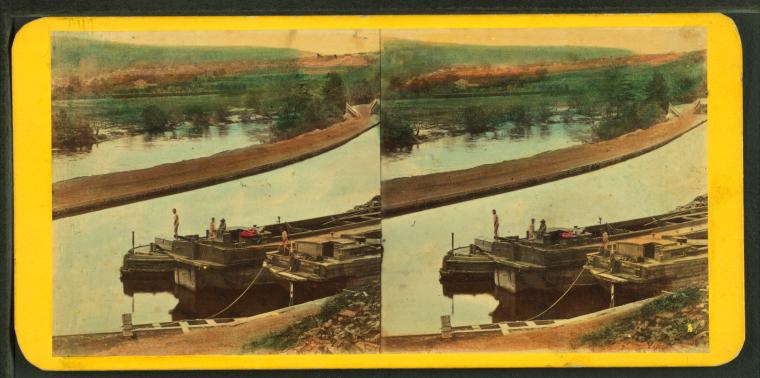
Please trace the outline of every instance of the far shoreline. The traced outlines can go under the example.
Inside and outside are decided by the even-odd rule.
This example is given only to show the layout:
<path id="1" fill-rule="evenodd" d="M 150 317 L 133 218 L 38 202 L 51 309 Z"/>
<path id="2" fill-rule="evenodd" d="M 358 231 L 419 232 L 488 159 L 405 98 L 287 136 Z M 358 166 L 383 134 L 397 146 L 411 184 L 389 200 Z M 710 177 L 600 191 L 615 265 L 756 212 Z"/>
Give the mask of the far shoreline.
<path id="1" fill-rule="evenodd" d="M 357 117 L 347 119 L 325 128 L 306 133 L 293 138 L 270 144 L 258 145 L 231 150 L 204 157 L 159 165 L 148 168 L 82 177 L 56 182 L 52 186 L 52 218 L 57 219 L 167 195 L 197 189 L 280 168 L 318 155 L 338 147 L 361 135 L 378 124 L 372 120 L 371 104 L 353 106 L 357 111 Z"/>
<path id="2" fill-rule="evenodd" d="M 706 115 L 697 113 L 698 100 L 679 117 L 653 125 L 646 129 L 639 129 L 609 140 L 579 145 L 541 153 L 529 157 L 482 165 L 465 169 L 414 176 L 396 178 L 382 182 L 383 217 L 392 217 L 469 200 L 525 188 L 589 172 L 639 156 L 663 146 L 708 121 Z"/>

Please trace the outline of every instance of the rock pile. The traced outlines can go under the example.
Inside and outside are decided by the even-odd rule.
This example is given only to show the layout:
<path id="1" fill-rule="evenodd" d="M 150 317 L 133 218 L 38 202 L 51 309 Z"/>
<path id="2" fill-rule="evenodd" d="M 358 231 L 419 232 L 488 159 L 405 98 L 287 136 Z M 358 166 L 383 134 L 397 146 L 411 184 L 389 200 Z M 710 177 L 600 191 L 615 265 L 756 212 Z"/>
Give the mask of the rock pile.
<path id="1" fill-rule="evenodd" d="M 341 304 L 341 308 L 337 309 L 336 313 L 318 326 L 309 330 L 302 334 L 292 351 L 299 354 L 320 353 L 378 353 L 380 340 L 380 300 L 379 285 L 355 291 L 344 291 L 335 302 Z"/>

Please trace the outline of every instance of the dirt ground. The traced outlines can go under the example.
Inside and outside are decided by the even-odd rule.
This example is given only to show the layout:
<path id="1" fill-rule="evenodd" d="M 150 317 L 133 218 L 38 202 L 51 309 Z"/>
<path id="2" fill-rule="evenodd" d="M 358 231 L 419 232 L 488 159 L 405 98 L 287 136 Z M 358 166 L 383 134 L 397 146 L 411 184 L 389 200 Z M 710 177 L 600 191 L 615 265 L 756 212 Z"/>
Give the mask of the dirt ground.
<path id="1" fill-rule="evenodd" d="M 260 337 L 283 330 L 295 322 L 318 313 L 327 298 L 270 313 L 272 316 L 263 316 L 241 324 L 201 329 L 192 329 L 186 335 L 178 331 L 170 333 L 152 332 L 139 332 L 135 338 L 126 338 L 119 333 L 61 336 L 53 337 L 53 355 L 58 356 L 86 356 L 145 355 L 153 356 L 166 355 L 241 354 L 244 345 Z M 267 350 L 257 350 L 256 353 L 267 353 Z"/>
<path id="2" fill-rule="evenodd" d="M 406 89 L 444 84 L 459 79 L 463 79 L 473 82 L 487 82 L 505 78 L 536 75 L 541 71 L 545 74 L 570 72 L 620 66 L 637 65 L 646 65 L 657 66 L 673 62 L 683 57 L 684 53 L 668 53 L 664 54 L 649 54 L 608 58 L 597 58 L 585 60 L 578 62 L 560 62 L 517 65 L 485 66 L 457 66 L 444 68 L 430 73 L 418 76 L 409 80 L 405 84 Z M 699 55 L 704 58 L 704 50 Z"/>
<path id="3" fill-rule="evenodd" d="M 207 186 L 275 169 L 322 153 L 346 143 L 374 126 L 371 117 L 369 105 L 358 105 L 359 118 L 351 118 L 323 129 L 313 131 L 294 138 L 270 144 L 252 146 L 223 152 L 206 157 L 159 165 L 150 168 L 83 177 L 53 183 L 53 218 L 71 215 Z"/>
<path id="4" fill-rule="evenodd" d="M 463 352 L 473 353 L 478 352 L 571 352 L 575 353 L 590 352 L 706 352 L 706 347 L 700 347 L 689 344 L 662 345 L 651 345 L 641 342 L 628 342 L 596 347 L 581 346 L 578 342 L 579 338 L 587 333 L 601 328 L 616 318 L 607 316 L 579 323 L 565 325 L 558 327 L 525 332 L 519 332 L 506 335 L 490 333 L 488 334 L 456 335 L 451 339 L 445 340 L 438 336 L 415 336 L 387 337 L 382 339 L 382 352 L 387 353 L 410 352 L 442 353 Z"/>
<path id="5" fill-rule="evenodd" d="M 396 215 L 425 209 L 489 195 L 506 192 L 588 172 L 626 160 L 650 151 L 666 144 L 706 121 L 706 115 L 695 113 L 695 107 L 690 107 L 688 111 L 683 111 L 681 116 L 652 126 L 644 130 L 640 129 L 611 140 L 580 145 L 541 153 L 530 157 L 483 165 L 467 169 L 394 179 L 382 182 L 383 215 Z"/>

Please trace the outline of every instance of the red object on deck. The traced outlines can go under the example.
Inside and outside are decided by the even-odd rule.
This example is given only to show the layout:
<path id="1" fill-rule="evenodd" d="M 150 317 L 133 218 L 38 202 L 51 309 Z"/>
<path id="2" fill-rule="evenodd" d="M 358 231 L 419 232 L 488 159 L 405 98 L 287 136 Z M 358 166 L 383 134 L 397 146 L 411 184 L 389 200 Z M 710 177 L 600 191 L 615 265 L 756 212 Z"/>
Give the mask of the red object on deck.
<path id="1" fill-rule="evenodd" d="M 252 229 L 248 229 L 240 232 L 240 237 L 245 238 L 254 238 L 258 236 L 257 232 L 256 231 Z"/>

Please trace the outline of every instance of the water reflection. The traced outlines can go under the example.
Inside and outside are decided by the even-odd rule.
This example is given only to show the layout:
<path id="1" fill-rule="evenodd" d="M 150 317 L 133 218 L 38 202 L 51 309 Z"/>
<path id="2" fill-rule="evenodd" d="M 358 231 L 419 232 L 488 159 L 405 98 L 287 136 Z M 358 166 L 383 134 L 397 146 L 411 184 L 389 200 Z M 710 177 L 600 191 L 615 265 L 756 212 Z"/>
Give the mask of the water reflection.
<path id="1" fill-rule="evenodd" d="M 176 298 L 176 305 L 168 311 L 172 321 L 183 320 L 202 319 L 212 316 L 216 318 L 229 317 L 247 317 L 287 307 L 290 301 L 290 294 L 289 289 L 277 284 L 262 285 L 251 288 L 248 292 L 231 290 L 208 290 L 192 291 L 180 286 L 175 286 L 171 275 L 157 275 L 153 277 L 131 277 L 122 279 L 123 293 L 128 296 L 138 298 L 147 294 L 169 294 Z M 298 290 L 294 292 L 293 305 L 335 294 L 336 290 Z M 135 308 L 135 313 L 142 313 L 141 308 Z M 233 306 L 228 309 L 224 309 L 234 302 Z"/>
<path id="2" fill-rule="evenodd" d="M 511 321 L 520 321 L 534 318 L 538 320 L 547 319 L 565 319 L 609 308 L 610 302 L 609 293 L 599 286 L 593 285 L 576 286 L 570 290 L 566 296 L 555 305 L 551 307 L 563 293 L 559 292 L 526 291 L 518 294 L 511 293 L 497 287 L 490 281 L 484 282 L 442 282 L 443 295 L 451 301 L 452 324 L 469 325 L 478 323 L 474 321 L 486 319 L 485 323 Z M 642 299 L 638 297 L 623 297 L 616 295 L 616 306 Z M 543 315 L 535 317 L 545 311 Z"/>
<path id="3" fill-rule="evenodd" d="M 524 234 L 531 218 L 546 219 L 550 227 L 597 224 L 600 217 L 609 222 L 664 213 L 689 202 L 697 196 L 707 192 L 707 157 L 706 125 L 697 128 L 664 147 L 630 160 L 592 172 L 520 190 L 391 218 L 383 220 L 384 250 L 382 273 L 382 325 L 384 335 L 397 335 L 439 332 L 441 315 L 450 314 L 453 308 L 452 325 L 491 323 L 491 313 L 497 314 L 505 312 L 510 316 L 525 315 L 509 312 L 521 306 L 508 306 L 495 312 L 500 302 L 492 293 L 454 295 L 448 298 L 441 289 L 438 270 L 445 252 L 451 248 L 451 233 L 455 232 L 455 246 L 468 245 L 475 238 L 491 238 L 491 209 L 497 209 L 500 216 L 500 231 L 505 235 Z M 498 294 L 505 303 L 510 301 Z"/>
<path id="4" fill-rule="evenodd" d="M 422 134 L 428 139 L 418 145 L 397 151 L 384 153 L 382 161 L 383 175 L 384 180 L 400 177 L 411 176 L 468 168 L 480 165 L 527 157 L 546 151 L 564 148 L 582 143 L 590 138 L 591 123 L 578 121 L 568 124 L 561 122 L 553 122 L 535 125 L 515 125 L 511 123 L 504 123 L 495 130 L 475 135 L 447 130 L 433 132 L 429 130 Z"/>
<path id="5" fill-rule="evenodd" d="M 62 151 L 53 153 L 53 182 L 84 176 L 151 167 L 158 164 L 178 161 L 206 156 L 231 149 L 239 148 L 255 144 L 267 143 L 270 139 L 269 124 L 260 122 L 205 125 L 196 125 L 186 122 L 176 128 L 167 132 L 127 135 L 93 145 L 91 149 L 79 151 Z"/>

